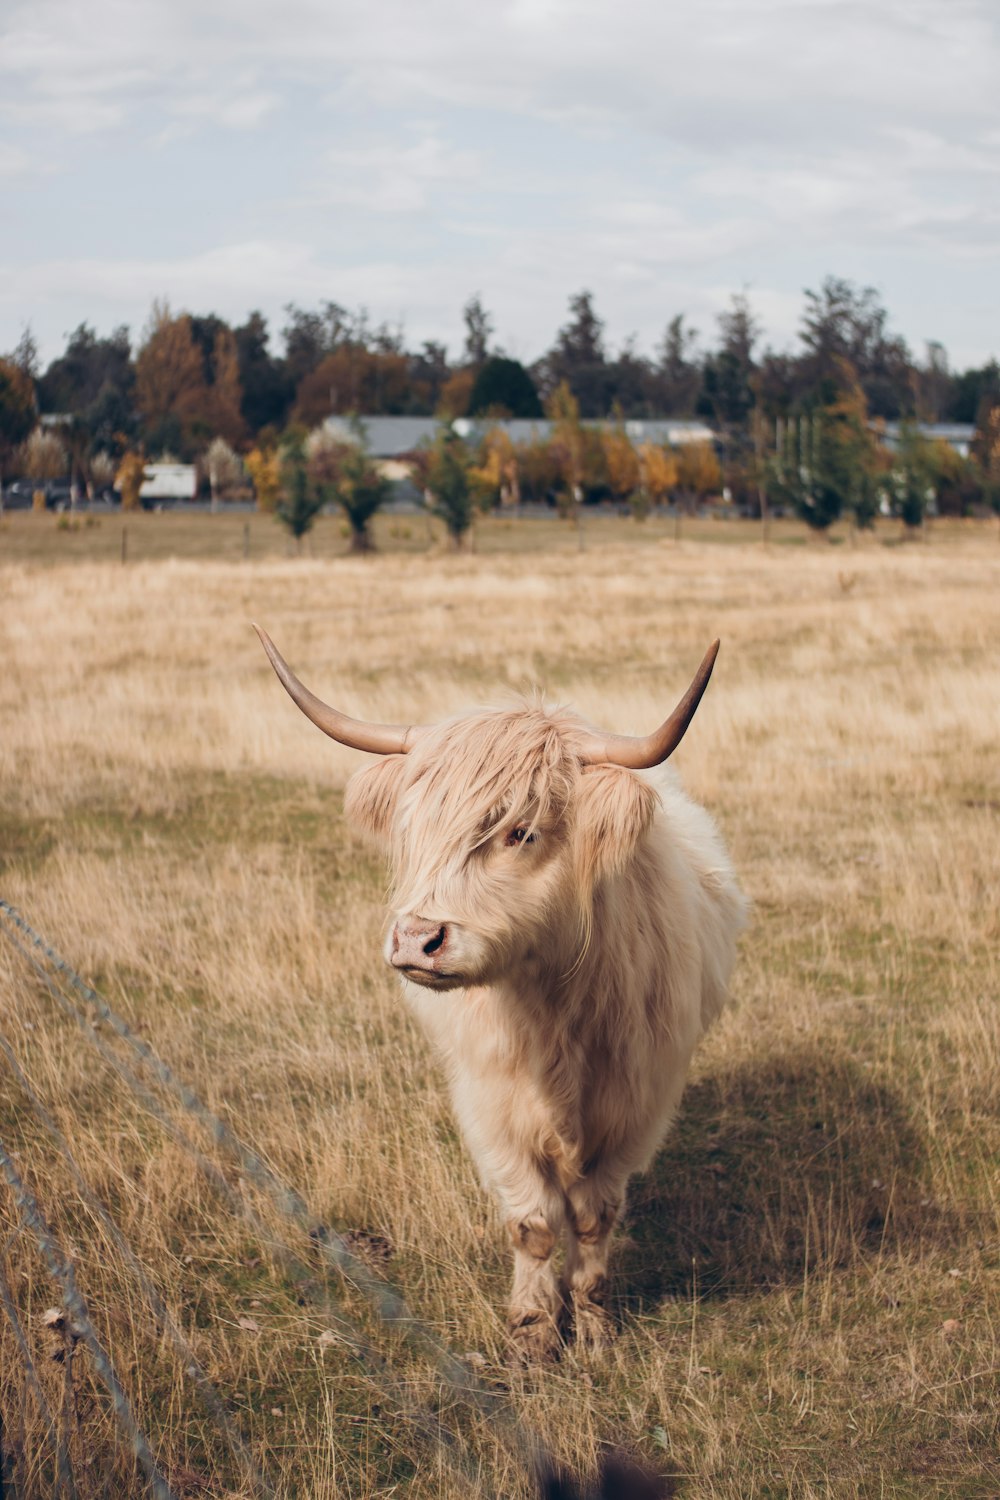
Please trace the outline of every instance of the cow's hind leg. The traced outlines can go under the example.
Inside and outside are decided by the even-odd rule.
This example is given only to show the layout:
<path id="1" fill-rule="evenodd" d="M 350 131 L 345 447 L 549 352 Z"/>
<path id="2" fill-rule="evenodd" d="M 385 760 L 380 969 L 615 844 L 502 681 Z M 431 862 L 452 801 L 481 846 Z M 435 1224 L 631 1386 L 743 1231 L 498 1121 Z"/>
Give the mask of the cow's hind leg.
<path id="1" fill-rule="evenodd" d="M 553 1264 L 553 1254 L 562 1228 L 563 1208 L 555 1194 L 544 1193 L 536 1205 L 510 1218 L 507 1225 L 514 1250 L 514 1276 L 509 1309 L 508 1326 L 516 1359 L 525 1364 L 549 1361 L 557 1357 L 560 1346 L 559 1321 L 562 1308 L 562 1295 Z"/>
<path id="2" fill-rule="evenodd" d="M 624 1183 L 609 1191 L 609 1183 L 584 1178 L 568 1190 L 569 1229 L 564 1277 L 568 1303 L 572 1313 L 577 1343 L 584 1349 L 600 1351 L 614 1339 L 614 1325 L 606 1307 L 608 1292 L 608 1262 L 611 1233 L 620 1210 L 623 1197 Z"/>

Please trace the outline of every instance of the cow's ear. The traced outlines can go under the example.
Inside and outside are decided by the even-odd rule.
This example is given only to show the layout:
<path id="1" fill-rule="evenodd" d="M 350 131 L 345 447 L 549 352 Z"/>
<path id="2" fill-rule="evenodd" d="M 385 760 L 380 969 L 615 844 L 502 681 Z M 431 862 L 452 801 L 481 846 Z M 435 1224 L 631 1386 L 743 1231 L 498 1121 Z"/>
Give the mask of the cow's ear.
<path id="1" fill-rule="evenodd" d="M 345 815 L 354 825 L 383 843 L 388 841 L 398 798 L 404 782 L 405 755 L 389 755 L 358 771 L 349 779 L 345 794 Z"/>
<path id="2" fill-rule="evenodd" d="M 582 769 L 577 788 L 575 830 L 577 865 L 582 885 L 588 889 L 597 878 L 613 874 L 621 870 L 650 825 L 659 801 L 657 793 L 649 783 L 632 771 L 615 766 L 598 764 Z"/>

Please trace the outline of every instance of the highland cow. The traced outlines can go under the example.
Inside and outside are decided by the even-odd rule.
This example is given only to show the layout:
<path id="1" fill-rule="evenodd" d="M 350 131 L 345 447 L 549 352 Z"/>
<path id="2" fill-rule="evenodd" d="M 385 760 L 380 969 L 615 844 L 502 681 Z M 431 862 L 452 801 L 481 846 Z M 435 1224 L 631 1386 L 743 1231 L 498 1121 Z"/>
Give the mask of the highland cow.
<path id="1" fill-rule="evenodd" d="M 676 1112 L 694 1047 L 724 1005 L 746 907 L 723 844 L 708 814 L 686 796 L 672 772 L 662 767 L 689 725 L 712 671 L 719 642 L 711 648 L 679 706 L 654 734 L 639 739 L 598 733 L 574 713 L 527 703 L 422 727 L 374 725 L 353 720 L 324 704 L 297 681 L 264 631 L 257 629 L 272 665 L 297 706 L 329 736 L 382 757 L 350 778 L 346 799 L 347 815 L 388 849 L 393 864 L 392 911 L 383 953 L 446 1067 L 456 1115 L 483 1182 L 501 1202 L 515 1256 L 508 1329 L 519 1358 L 548 1359 L 558 1352 L 564 1316 L 572 1320 L 578 1342 L 599 1349 L 612 1333 L 607 1301 L 609 1241 L 630 1176 L 651 1161 Z M 567 1246 L 561 1281 L 554 1256 L 563 1235 Z"/>

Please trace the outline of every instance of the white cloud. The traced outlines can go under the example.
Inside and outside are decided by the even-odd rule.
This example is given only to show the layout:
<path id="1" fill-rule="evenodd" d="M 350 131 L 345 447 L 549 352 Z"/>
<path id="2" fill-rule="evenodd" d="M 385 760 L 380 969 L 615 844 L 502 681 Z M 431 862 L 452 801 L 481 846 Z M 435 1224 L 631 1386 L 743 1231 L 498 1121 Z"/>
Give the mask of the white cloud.
<path id="1" fill-rule="evenodd" d="M 155 297 L 166 296 L 176 306 L 198 311 L 207 304 L 240 310 L 269 283 L 304 285 L 312 295 L 320 286 L 321 272 L 313 265 L 309 249 L 294 241 L 249 241 L 214 247 L 192 255 L 172 257 L 61 257 L 42 260 L 20 272 L 21 289 L 28 299 L 70 292 L 104 301 L 122 300 L 147 307 Z"/>
<path id="2" fill-rule="evenodd" d="M 169 109 L 180 120 L 202 123 L 206 122 L 237 130 L 253 130 L 280 106 L 280 95 L 273 90 L 249 86 L 234 91 L 224 83 L 205 86 L 201 92 L 187 94 L 171 101 Z"/>
<path id="3" fill-rule="evenodd" d="M 3 251 L 22 294 L 0 293 L 17 322 L 57 305 L 66 321 L 118 321 L 154 294 L 240 316 L 247 306 L 324 297 L 368 302 L 376 318 L 405 316 L 415 335 L 453 334 L 462 297 L 479 286 L 528 356 L 546 346 L 572 290 L 591 285 L 617 337 L 638 326 L 647 344 L 672 312 L 686 309 L 707 329 L 719 307 L 718 288 L 749 280 L 774 338 L 795 325 L 802 281 L 834 270 L 868 281 L 894 276 L 919 310 L 921 277 L 928 297 L 972 298 L 964 283 L 1000 246 L 995 183 L 1000 170 L 1000 9 L 983 0 L 704 0 L 695 8 L 653 0 L 499 0 L 493 8 L 457 0 L 375 0 L 364 6 L 329 0 L 160 0 L 9 0 L 0 20 L 0 120 L 32 131 L 0 148 L 0 169 L 13 213 L 35 156 L 65 167 L 46 227 L 32 198 L 20 210 L 38 235 Z M 109 218 L 111 157 L 127 158 L 121 192 L 134 192 L 116 223 L 111 259 L 46 259 L 69 218 L 84 245 Z M 147 172 L 134 160 L 139 141 L 161 145 Z M 221 222 L 233 243 L 213 244 Z"/>
<path id="4" fill-rule="evenodd" d="M 324 158 L 331 170 L 328 176 L 321 172 L 316 188 L 318 198 L 332 203 L 349 204 L 377 213 L 410 214 L 425 211 L 435 190 L 449 189 L 474 180 L 481 167 L 476 153 L 447 145 L 435 132 L 421 134 L 409 144 L 388 141 L 331 148 Z"/>
<path id="5" fill-rule="evenodd" d="M 29 154 L 19 147 L 0 142 L 0 177 L 15 177 L 29 172 L 36 169 Z"/>
<path id="6" fill-rule="evenodd" d="M 440 321 L 456 311 L 437 286 L 429 288 L 426 274 L 405 259 L 382 258 L 351 265 L 324 258 L 299 241 L 273 239 L 233 242 L 190 255 L 138 257 L 52 257 L 18 269 L 0 262 L 0 318 L 18 329 L 28 317 L 50 355 L 46 342 L 59 334 L 59 324 L 37 309 L 56 308 L 64 329 L 83 319 L 103 329 L 126 321 L 135 333 L 143 327 L 154 299 L 166 298 L 175 311 L 203 312 L 211 309 L 231 321 L 240 322 L 250 308 L 259 307 L 280 326 L 283 306 L 290 301 L 314 305 L 333 294 L 346 305 L 374 307 L 378 321 L 416 323 L 417 337 L 433 337 Z M 61 310 L 75 307 L 81 311 L 67 316 Z"/>
<path id="7" fill-rule="evenodd" d="M 915 121 L 994 119 L 998 13 L 988 0 L 868 0 L 709 0 L 690 8 L 639 0 L 624 9 L 601 0 L 520 0 L 497 7 L 468 6 L 463 0 L 431 0 L 417 8 L 407 0 L 382 0 L 364 7 L 321 0 L 287 0 L 278 14 L 269 0 L 88 0 L 22 0 L 4 27 L 2 69 L 30 90 L 53 97 L 84 84 L 86 94 L 142 106 L 139 78 L 166 92 L 183 91 L 185 78 L 195 67 L 211 66 L 216 76 L 247 66 L 285 77 L 338 78 L 368 99 L 437 101 L 595 123 L 642 119 L 649 130 L 693 144 L 725 134 L 745 141 L 781 139 L 794 112 L 797 139 L 828 132 L 834 109 L 846 129 L 909 115 Z"/>

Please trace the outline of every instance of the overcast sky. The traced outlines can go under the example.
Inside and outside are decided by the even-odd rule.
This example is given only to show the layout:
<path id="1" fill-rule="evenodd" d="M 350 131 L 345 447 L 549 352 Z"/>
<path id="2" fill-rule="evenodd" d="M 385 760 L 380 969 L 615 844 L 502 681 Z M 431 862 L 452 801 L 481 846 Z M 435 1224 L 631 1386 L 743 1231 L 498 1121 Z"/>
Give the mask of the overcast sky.
<path id="1" fill-rule="evenodd" d="M 353 0 L 0 0 L 0 350 L 11 348 L 29 322 L 47 359 L 61 351 L 65 334 L 84 319 L 103 333 L 122 321 L 140 333 L 153 298 L 238 321 L 260 307 L 277 335 L 287 301 L 314 306 L 328 298 L 404 327 L 409 342 L 437 339 L 460 351 L 463 301 L 480 291 L 504 349 L 528 362 L 550 345 L 573 291 L 592 289 L 613 350 L 630 334 L 652 352 L 669 318 L 682 311 L 711 342 L 719 310 L 744 287 L 774 347 L 793 346 L 804 289 L 832 273 L 879 287 L 894 323 L 916 351 L 937 338 L 960 367 L 1000 353 L 1000 0 L 595 0 L 497 0 Z"/>

